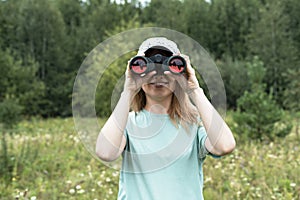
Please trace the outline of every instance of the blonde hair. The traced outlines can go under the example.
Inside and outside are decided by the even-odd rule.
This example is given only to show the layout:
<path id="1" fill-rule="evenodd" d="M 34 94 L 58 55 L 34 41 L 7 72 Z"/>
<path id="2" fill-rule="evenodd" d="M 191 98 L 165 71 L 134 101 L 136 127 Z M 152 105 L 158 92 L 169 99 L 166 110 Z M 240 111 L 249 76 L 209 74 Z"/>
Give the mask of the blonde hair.
<path id="1" fill-rule="evenodd" d="M 175 92 L 174 90 L 173 94 L 170 107 L 168 111 L 169 116 L 173 124 L 178 128 L 178 125 L 182 125 L 187 131 L 189 126 L 190 125 L 195 124 L 199 125 L 200 124 L 199 119 L 200 119 L 199 114 L 196 108 L 192 103 L 189 98 L 189 97 L 179 85 L 176 81 L 176 83 Z M 146 97 L 145 92 L 141 89 L 134 97 L 131 103 L 132 110 L 135 112 L 139 112 L 140 111 L 145 107 L 146 103 Z"/>

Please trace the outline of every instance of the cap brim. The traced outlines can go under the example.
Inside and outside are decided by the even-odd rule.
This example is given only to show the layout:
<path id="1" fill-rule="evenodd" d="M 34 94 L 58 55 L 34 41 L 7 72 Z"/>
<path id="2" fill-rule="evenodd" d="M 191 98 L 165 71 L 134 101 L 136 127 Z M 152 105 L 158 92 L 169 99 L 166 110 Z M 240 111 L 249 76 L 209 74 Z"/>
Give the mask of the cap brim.
<path id="1" fill-rule="evenodd" d="M 156 49 L 166 51 L 173 54 L 173 52 L 169 49 L 165 47 L 161 46 L 154 46 L 149 48 L 144 52 L 145 54 L 151 50 Z"/>

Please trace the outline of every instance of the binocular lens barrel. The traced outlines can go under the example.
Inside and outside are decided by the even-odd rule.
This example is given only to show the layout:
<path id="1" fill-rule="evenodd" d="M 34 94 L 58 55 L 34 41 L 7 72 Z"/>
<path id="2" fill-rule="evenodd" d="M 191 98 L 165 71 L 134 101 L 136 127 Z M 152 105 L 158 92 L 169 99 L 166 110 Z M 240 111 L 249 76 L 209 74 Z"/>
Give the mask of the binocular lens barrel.
<path id="1" fill-rule="evenodd" d="M 133 59 L 130 65 L 130 69 L 134 72 L 138 74 L 140 74 L 145 73 L 145 72 L 147 69 L 147 64 L 145 60 L 141 58 L 135 58 L 137 59 Z"/>
<path id="2" fill-rule="evenodd" d="M 179 74 L 177 73 L 182 73 L 185 69 L 185 64 L 183 60 L 183 58 L 174 58 L 170 60 L 169 63 L 169 70 L 174 73 Z"/>

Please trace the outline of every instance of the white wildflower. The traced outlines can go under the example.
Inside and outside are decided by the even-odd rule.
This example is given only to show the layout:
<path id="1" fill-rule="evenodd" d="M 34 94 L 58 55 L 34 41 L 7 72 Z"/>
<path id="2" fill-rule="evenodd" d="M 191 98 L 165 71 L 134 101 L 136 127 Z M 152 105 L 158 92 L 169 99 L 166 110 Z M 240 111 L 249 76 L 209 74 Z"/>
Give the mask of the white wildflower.
<path id="1" fill-rule="evenodd" d="M 69 192 L 70 194 L 74 194 L 75 192 L 75 188 L 74 190 L 73 188 L 69 190 Z"/>
<path id="2" fill-rule="evenodd" d="M 76 185 L 75 189 L 76 187 L 76 190 L 80 190 L 81 189 L 81 185 Z"/>
<path id="3" fill-rule="evenodd" d="M 295 187 L 296 185 L 296 183 L 290 183 L 291 188 L 292 187 Z"/>
<path id="4" fill-rule="evenodd" d="M 81 194 L 85 192 L 85 190 L 83 189 L 81 189 L 76 192 L 79 194 Z"/>

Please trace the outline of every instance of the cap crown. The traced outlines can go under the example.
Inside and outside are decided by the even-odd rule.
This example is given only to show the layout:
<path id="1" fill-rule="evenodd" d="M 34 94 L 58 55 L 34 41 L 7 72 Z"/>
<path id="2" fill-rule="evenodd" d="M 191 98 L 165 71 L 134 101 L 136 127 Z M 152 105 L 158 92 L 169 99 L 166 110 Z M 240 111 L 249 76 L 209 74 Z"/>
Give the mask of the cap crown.
<path id="1" fill-rule="evenodd" d="M 180 52 L 178 48 L 176 43 L 164 37 L 153 37 L 155 38 L 150 38 L 146 40 L 141 44 L 139 48 L 138 55 L 142 55 L 149 49 L 154 47 L 158 49 L 168 50 L 174 54 L 180 54 Z"/>

